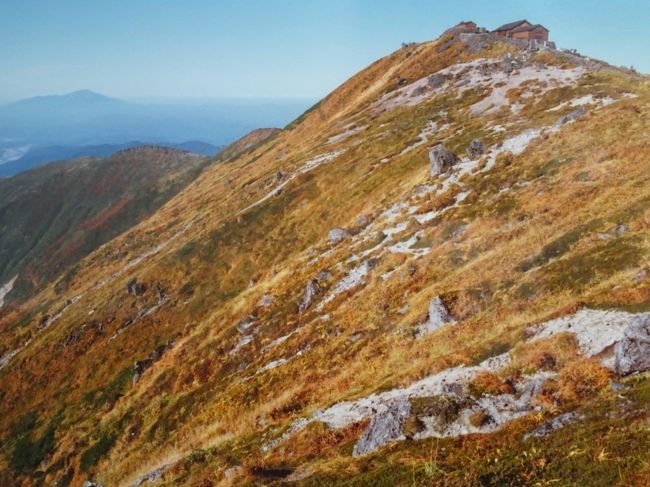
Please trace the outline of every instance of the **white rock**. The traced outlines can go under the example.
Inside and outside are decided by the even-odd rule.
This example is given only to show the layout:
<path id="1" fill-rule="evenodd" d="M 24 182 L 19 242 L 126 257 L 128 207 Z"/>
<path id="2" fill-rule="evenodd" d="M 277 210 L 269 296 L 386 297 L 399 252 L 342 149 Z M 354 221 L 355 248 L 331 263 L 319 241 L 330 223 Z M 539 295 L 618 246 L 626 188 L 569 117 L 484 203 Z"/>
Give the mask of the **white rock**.
<path id="1" fill-rule="evenodd" d="M 4 307 L 4 300 L 5 298 L 13 288 L 14 284 L 18 277 L 18 274 L 17 274 L 7 282 L 1 287 L 0 288 L 0 307 Z"/>
<path id="2" fill-rule="evenodd" d="M 429 313 L 428 317 L 428 321 L 418 327 L 417 334 L 420 336 L 430 333 L 446 325 L 455 323 L 455 321 L 445 306 L 440 296 L 435 296 L 430 302 L 428 310 Z"/>

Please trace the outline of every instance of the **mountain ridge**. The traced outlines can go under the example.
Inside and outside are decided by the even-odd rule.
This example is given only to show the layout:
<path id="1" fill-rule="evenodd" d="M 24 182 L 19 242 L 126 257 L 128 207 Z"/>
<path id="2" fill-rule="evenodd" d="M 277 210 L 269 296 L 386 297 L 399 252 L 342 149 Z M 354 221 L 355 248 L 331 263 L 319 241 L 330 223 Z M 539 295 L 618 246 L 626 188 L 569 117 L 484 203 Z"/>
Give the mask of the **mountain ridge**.
<path id="1" fill-rule="evenodd" d="M 30 150 L 26 155 L 0 165 L 0 177 L 8 177 L 16 175 L 22 172 L 48 163 L 88 156 L 106 157 L 117 151 L 140 146 L 149 145 L 185 150 L 206 156 L 214 156 L 223 148 L 204 142 L 196 140 L 177 143 L 144 143 L 140 141 L 130 141 L 119 144 L 105 144 L 86 146 L 56 146 L 38 147 Z"/>
<path id="2" fill-rule="evenodd" d="M 79 101 L 95 103 L 105 103 L 118 104 L 120 105 L 126 103 L 125 101 L 98 93 L 88 89 L 82 89 L 58 95 L 39 95 L 15 101 L 6 105 L 9 106 L 18 106 L 35 104 L 39 104 L 43 102 L 75 101 Z"/>
<path id="3" fill-rule="evenodd" d="M 0 386 L 13 411 L 33 412 L 35 420 L 12 413 L 0 419 L 0 433 L 13 441 L 2 453 L 15 468 L 3 470 L 4 479 L 65 478 L 75 486 L 90 478 L 106 485 L 296 483 L 307 485 L 368 484 L 442 483 L 446 485 L 506 484 L 567 478 L 602 484 L 643 479 L 648 432 L 632 430 L 648 418 L 642 407 L 648 386 L 626 379 L 608 360 L 622 338 L 607 327 L 613 322 L 620 331 L 650 303 L 647 268 L 648 217 L 647 170 L 648 79 L 555 50 L 535 51 L 490 37 L 449 36 L 396 51 L 361 71 L 284 129 L 223 164 L 213 165 L 148 219 L 86 256 L 70 280 L 60 280 L 0 319 L 3 348 Z M 576 326 L 602 330 L 604 348 L 586 345 Z M 47 452 L 31 465 L 16 463 L 25 443 Z M 611 377 L 620 382 L 631 409 L 620 408 L 609 387 Z M 534 432 L 566 413 L 549 440 Z M 376 431 L 388 432 L 389 446 L 377 441 Z M 440 162 L 441 146 L 455 155 Z M 533 462 L 522 461 L 522 451 L 532 452 Z M 585 453 L 570 454 L 574 444 Z M 592 461 L 607 448 L 603 461 Z M 608 469 L 611 458 L 621 469 Z"/>

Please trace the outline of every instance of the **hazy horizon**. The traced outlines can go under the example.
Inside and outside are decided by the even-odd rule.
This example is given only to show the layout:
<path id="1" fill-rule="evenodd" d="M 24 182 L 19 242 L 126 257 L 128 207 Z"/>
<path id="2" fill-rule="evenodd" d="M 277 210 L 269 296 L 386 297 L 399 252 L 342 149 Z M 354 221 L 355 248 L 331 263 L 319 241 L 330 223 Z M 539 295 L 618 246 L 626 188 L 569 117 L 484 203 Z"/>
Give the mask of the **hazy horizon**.
<path id="1" fill-rule="evenodd" d="M 315 103 L 319 99 L 315 97 L 298 97 L 280 96 L 276 97 L 238 96 L 225 97 L 213 96 L 194 96 L 190 95 L 168 96 L 115 96 L 107 93 L 85 88 L 70 91 L 51 93 L 43 93 L 27 97 L 15 98 L 5 98 L 0 95 L 0 106 L 8 105 L 28 99 L 40 97 L 47 97 L 64 96 L 83 91 L 90 91 L 96 94 L 130 103 L 146 105 L 185 105 L 189 106 L 196 105 L 247 105 L 272 104 L 292 102 L 299 103 Z"/>

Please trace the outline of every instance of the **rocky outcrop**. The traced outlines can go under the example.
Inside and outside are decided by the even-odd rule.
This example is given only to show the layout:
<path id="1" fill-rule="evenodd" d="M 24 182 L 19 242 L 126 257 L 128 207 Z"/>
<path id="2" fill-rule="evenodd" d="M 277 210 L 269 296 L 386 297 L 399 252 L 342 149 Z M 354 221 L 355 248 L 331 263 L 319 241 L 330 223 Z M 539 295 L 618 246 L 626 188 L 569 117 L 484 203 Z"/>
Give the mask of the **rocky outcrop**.
<path id="1" fill-rule="evenodd" d="M 441 87 L 445 82 L 447 78 L 446 74 L 441 73 L 437 73 L 432 75 L 427 78 L 427 86 L 431 89 L 435 89 Z"/>
<path id="2" fill-rule="evenodd" d="M 588 111 L 583 107 L 581 107 L 563 116 L 558 119 L 555 124 L 558 127 L 574 121 L 584 116 Z"/>
<path id="3" fill-rule="evenodd" d="M 130 487 L 139 487 L 146 483 L 154 482 L 161 478 L 165 471 L 172 465 L 164 465 L 149 472 L 137 478 L 135 482 Z"/>
<path id="4" fill-rule="evenodd" d="M 574 412 L 569 412 L 560 415 L 546 422 L 531 432 L 525 435 L 524 439 L 532 437 L 542 437 L 547 436 L 560 429 L 583 418 L 578 414 Z"/>
<path id="5" fill-rule="evenodd" d="M 134 372 L 132 382 L 134 384 L 138 381 L 142 374 L 148 369 L 163 356 L 166 351 L 172 348 L 173 344 L 173 340 L 169 339 L 166 343 L 158 346 L 154 349 L 146 359 L 135 362 L 134 367 Z"/>
<path id="6" fill-rule="evenodd" d="M 418 336 L 427 334 L 445 325 L 454 323 L 455 321 L 445 306 L 440 296 L 436 296 L 430 302 L 428 310 L 428 320 L 423 324 L 418 327 L 417 332 Z"/>
<path id="7" fill-rule="evenodd" d="M 299 312 L 304 313 L 311 305 L 314 299 L 320 292 L 320 287 L 319 283 L 317 279 L 312 279 L 308 284 L 305 289 L 302 300 L 299 306 Z"/>
<path id="8" fill-rule="evenodd" d="M 128 294 L 135 296 L 139 296 L 143 295 L 146 290 L 146 286 L 142 283 L 138 282 L 137 278 L 134 278 L 128 282 L 126 287 Z"/>
<path id="9" fill-rule="evenodd" d="M 469 159 L 473 160 L 479 157 L 485 153 L 485 147 L 483 143 L 480 139 L 474 139 L 469 145 L 466 150 Z"/>
<path id="10" fill-rule="evenodd" d="M 362 228 L 367 226 L 371 222 L 370 218 L 366 215 L 359 215 L 357 218 L 357 225 Z"/>
<path id="11" fill-rule="evenodd" d="M 447 149 L 441 144 L 439 144 L 432 149 L 429 153 L 430 167 L 430 175 L 433 177 L 437 176 L 457 163 L 461 160 L 454 153 Z"/>
<path id="12" fill-rule="evenodd" d="M 622 376 L 641 371 L 650 370 L 650 313 L 645 313 L 636 317 L 623 332 L 623 338 L 616 344 L 614 352 L 615 356 L 615 372 Z"/>
<path id="13" fill-rule="evenodd" d="M 330 230 L 328 236 L 328 240 L 330 244 L 336 244 L 348 238 L 351 235 L 345 229 L 339 228 L 335 228 Z"/>
<path id="14" fill-rule="evenodd" d="M 263 308 L 267 308 L 272 305 L 273 300 L 273 296 L 269 294 L 264 294 L 258 303 L 258 307 Z"/>
<path id="15" fill-rule="evenodd" d="M 392 441 L 405 439 L 403 432 L 403 426 L 411 414 L 411 404 L 409 399 L 401 398 L 386 404 L 380 404 L 377 412 L 372 418 L 370 423 L 353 449 L 353 456 L 359 456 L 372 451 Z"/>
<path id="16" fill-rule="evenodd" d="M 15 276 L 2 286 L 0 288 L 0 307 L 4 306 L 4 301 L 6 296 L 10 293 L 13 288 L 14 284 L 18 277 L 18 275 L 15 275 Z"/>

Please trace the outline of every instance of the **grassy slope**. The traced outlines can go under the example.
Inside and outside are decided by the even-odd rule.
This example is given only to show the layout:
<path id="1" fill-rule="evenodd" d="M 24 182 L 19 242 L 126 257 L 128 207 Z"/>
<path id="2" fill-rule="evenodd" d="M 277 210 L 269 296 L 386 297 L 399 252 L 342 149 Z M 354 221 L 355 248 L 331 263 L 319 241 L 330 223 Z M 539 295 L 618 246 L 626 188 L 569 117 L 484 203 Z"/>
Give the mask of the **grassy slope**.
<path id="1" fill-rule="evenodd" d="M 53 164 L 2 181 L 0 189 L 0 225 L 4 228 L 0 240 L 0 281 L 4 282 L 14 275 L 20 274 L 11 298 L 22 300 L 35 292 L 92 251 L 150 215 L 193 180 L 206 165 L 207 159 L 176 150 L 151 147 L 144 147 L 119 152 L 104 159 L 83 159 Z"/>
<path id="2" fill-rule="evenodd" d="M 542 419 L 529 418 L 487 437 L 401 443 L 356 461 L 348 456 L 360 427 L 333 433 L 315 424 L 275 451 L 263 454 L 258 447 L 267 439 L 279 435 L 291 421 L 332 403 L 405 384 L 454 364 L 472 363 L 517 344 L 527 324 L 572 311 L 579 305 L 648 309 L 648 280 L 634 278 L 647 263 L 649 212 L 647 134 L 650 94 L 647 83 L 615 71 L 596 71 L 574 86 L 524 100 L 520 116 L 501 113 L 482 118 L 470 117 L 465 109 L 484 95 L 469 91 L 459 100 L 453 92 L 412 108 L 399 108 L 374 116 L 367 106 L 382 93 L 395 89 L 396 74 L 410 81 L 470 57 L 458 43 L 446 46 L 444 40 L 397 51 L 360 73 L 277 136 L 227 165 L 213 166 L 149 220 L 98 249 L 80 264 L 75 276 L 48 289 L 2 320 L 3 344 L 12 351 L 31 337 L 32 341 L 0 374 L 3 403 L 12 406 L 0 420 L 2 436 L 11 439 L 3 449 L 6 480 L 16 476 L 15 454 L 22 437 L 48 460 L 40 467 L 27 465 L 32 478 L 51 480 L 69 472 L 75 486 L 94 473 L 109 485 L 124 485 L 140 473 L 178 460 L 163 480 L 171 485 L 218 481 L 228 467 L 242 465 L 247 473 L 240 480 L 267 484 L 277 469 L 304 469 L 310 483 L 339 483 L 341 472 L 356 476 L 360 485 L 447 481 L 450 485 L 516 483 L 567 475 L 571 428 L 550 440 L 559 453 L 544 453 L 537 442 L 519 443 L 520 433 Z M 446 132 L 435 135 L 457 151 L 478 135 L 494 144 L 506 135 L 485 132 L 487 124 L 510 124 L 510 133 L 552 123 L 560 113 L 545 110 L 586 93 L 615 96 L 620 101 L 594 112 L 556 134 L 535 140 L 523 155 L 500 158 L 491 173 L 465 181 L 472 192 L 464 204 L 425 224 L 423 242 L 433 251 L 417 260 L 389 253 L 381 258 L 364 286 L 329 303 L 330 321 L 321 321 L 315 309 L 299 315 L 296 309 L 306 283 L 324 268 L 334 274 L 329 286 L 345 274 L 351 250 L 345 243 L 315 264 L 309 264 L 311 246 L 317 254 L 329 249 L 325 233 L 334 226 L 353 227 L 359 214 L 375 216 L 427 178 L 426 144 L 400 157 L 429 119 L 451 124 Z M 634 416 L 587 421 L 576 445 L 581 464 L 569 471 L 578 482 L 602 477 L 592 460 L 599 445 L 606 449 L 601 458 L 616 462 L 618 478 L 629 482 L 647 467 L 647 433 L 637 426 L 647 419 L 638 411 Z M 429 298 L 442 293 L 460 324 L 415 342 L 409 333 L 424 316 Z M 339 147 L 347 150 L 338 159 L 290 181 L 281 193 L 242 213 L 276 184 L 278 169 L 288 173 L 303 162 Z M 132 387 L 132 364 L 172 336 L 176 345 Z M 253 343 L 234 355 L 229 353 L 240 337 L 234 326 L 251 313 L 260 327 Z M 42 333 L 36 325 L 42 315 L 60 310 L 66 299 L 82 296 L 56 323 Z M 100 286 L 95 285 L 137 256 L 167 241 L 166 247 Z M 333 146 L 325 143 L 350 123 L 369 128 Z M 601 399 L 584 405 L 598 413 L 617 407 L 616 399 L 603 390 Z M 149 287 L 142 297 L 127 296 L 123 285 L 135 275 Z M 170 299 L 153 314 L 137 317 L 156 303 L 155 288 L 163 288 Z M 249 378 L 251 373 L 278 358 L 293 358 L 285 365 Z M 625 223 L 631 231 L 607 241 L 597 235 Z M 419 200 L 420 211 L 448 204 L 448 197 Z M 499 55 L 513 47 L 498 44 L 475 56 Z M 642 405 L 648 393 L 640 382 L 630 391 Z M 256 305 L 266 291 L 275 297 L 269 309 Z M 262 347 L 295 330 L 291 337 L 270 350 Z M 602 445 L 592 440 L 607 429 L 610 440 Z M 377 276 L 392 269 L 395 277 L 385 283 Z M 407 238 L 415 230 L 411 224 L 396 240 Z M 638 98 L 620 99 L 623 92 L 635 92 Z M 469 225 L 461 235 L 452 236 L 463 225 Z M 407 314 L 397 312 L 408 302 Z"/>

